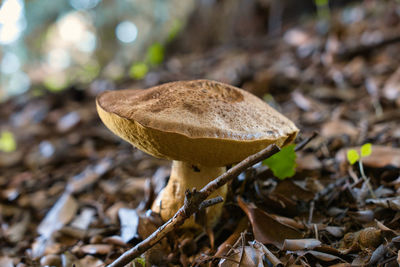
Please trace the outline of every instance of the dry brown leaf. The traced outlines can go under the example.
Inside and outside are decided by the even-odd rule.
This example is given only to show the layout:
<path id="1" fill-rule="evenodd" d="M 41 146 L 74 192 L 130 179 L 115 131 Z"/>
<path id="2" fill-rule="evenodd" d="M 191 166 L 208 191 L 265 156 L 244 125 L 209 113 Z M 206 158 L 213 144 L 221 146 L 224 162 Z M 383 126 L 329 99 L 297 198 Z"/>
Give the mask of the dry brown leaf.
<path id="1" fill-rule="evenodd" d="M 310 250 L 311 251 L 296 251 L 295 253 L 300 256 L 304 256 L 308 254 L 309 254 L 320 260 L 327 262 L 333 261 L 336 260 L 344 261 L 343 259 L 337 256 L 330 254 L 322 252 Z"/>
<path id="2" fill-rule="evenodd" d="M 265 267 L 263 260 L 264 253 L 260 246 L 255 246 L 250 242 L 250 246 L 240 247 L 233 249 L 232 252 L 219 262 L 218 267 L 229 267 L 233 266 L 248 267 Z"/>
<path id="3" fill-rule="evenodd" d="M 375 204 L 382 207 L 394 210 L 400 211 L 400 197 L 394 197 L 390 198 L 372 199 L 367 199 L 366 202 L 369 203 Z"/>
<path id="4" fill-rule="evenodd" d="M 61 228 L 72 220 L 76 213 L 78 209 L 78 204 L 74 197 L 69 193 L 64 193 L 57 201 L 53 206 L 39 225 L 37 231 L 40 235 L 35 241 L 32 245 L 32 253 L 33 257 L 38 257 L 42 256 L 46 249 L 51 243 L 51 238 L 53 233 Z"/>
<path id="5" fill-rule="evenodd" d="M 239 196 L 238 201 L 239 206 L 243 209 L 250 221 L 251 222 L 255 239 L 264 244 L 272 244 L 276 246 L 281 249 L 286 238 L 287 239 L 298 239 L 302 237 L 302 235 L 299 231 L 292 227 L 282 223 L 273 218 L 272 216 L 250 203 L 245 203 Z"/>
<path id="6" fill-rule="evenodd" d="M 300 151 L 296 159 L 296 169 L 297 171 L 306 170 L 317 170 L 321 169 L 322 165 L 322 164 L 314 154 L 307 154 L 303 155 Z"/>
<path id="7" fill-rule="evenodd" d="M 52 254 L 48 254 L 50 255 L 43 256 L 40 260 L 40 264 L 43 266 L 60 266 L 61 264 L 61 257 L 58 255 Z"/>
<path id="8" fill-rule="evenodd" d="M 68 193 L 64 193 L 58 200 L 47 214 L 38 227 L 37 231 L 41 235 L 48 238 L 52 235 L 52 233 L 62 228 L 66 224 L 70 222 L 75 215 L 78 209 L 78 203 L 72 195 Z"/>
<path id="9" fill-rule="evenodd" d="M 339 238 L 337 237 L 342 237 L 344 234 L 345 229 L 344 227 L 332 226 L 328 226 L 323 229 L 327 231 L 327 232 L 333 236 Z"/>
<path id="10" fill-rule="evenodd" d="M 84 208 L 76 218 L 72 221 L 71 226 L 80 229 L 87 230 L 90 224 L 93 220 L 96 213 L 96 212 L 94 209 L 90 208 Z"/>
<path id="11" fill-rule="evenodd" d="M 358 136 L 358 132 L 359 132 L 355 126 L 351 123 L 347 121 L 343 120 L 334 120 L 326 122 L 322 127 L 321 132 L 322 137 L 331 138 L 346 135 L 353 139 L 354 139 Z"/>
<path id="12" fill-rule="evenodd" d="M 96 164 L 88 166 L 84 171 L 79 174 L 72 177 L 68 184 L 66 188 L 67 191 L 73 193 L 78 193 L 84 191 L 88 187 L 94 184 L 104 174 L 111 169 L 114 161 L 109 158 L 104 158 Z"/>
<path id="13" fill-rule="evenodd" d="M 103 255 L 107 254 L 111 251 L 113 246 L 108 244 L 88 244 L 90 245 L 85 245 L 80 248 L 80 249 L 83 253 L 90 254 L 99 254 Z"/>
<path id="14" fill-rule="evenodd" d="M 360 210 L 358 211 L 349 211 L 346 213 L 357 221 L 357 222 L 362 223 L 366 223 L 370 222 L 374 220 L 374 211 L 372 210 Z"/>
<path id="15" fill-rule="evenodd" d="M 0 256 L 0 266 L 9 267 L 14 267 L 14 262 L 13 258 L 11 258 L 7 256 Z"/>
<path id="16" fill-rule="evenodd" d="M 308 249 L 313 249 L 321 245 L 321 243 L 319 240 L 315 239 L 286 239 L 284 242 L 282 250 L 287 250 L 294 251 Z"/>
<path id="17" fill-rule="evenodd" d="M 397 262 L 399 265 L 400 267 L 400 249 L 397 253 Z"/>
<path id="18" fill-rule="evenodd" d="M 26 212 L 25 212 L 21 220 L 10 227 L 5 229 L 4 230 L 4 236 L 10 241 L 14 243 L 16 243 L 22 241 L 25 236 L 25 234 L 28 229 L 29 223 L 31 219 L 30 213 Z"/>
<path id="19" fill-rule="evenodd" d="M 75 266 L 78 267 L 85 267 L 87 266 L 100 267 L 104 266 L 104 264 L 101 260 L 90 255 L 86 255 L 86 256 L 79 260 L 74 263 Z"/>
<path id="20" fill-rule="evenodd" d="M 313 199 L 315 195 L 314 193 L 308 190 L 300 183 L 298 183 L 290 179 L 286 179 L 282 181 L 275 187 L 274 193 L 283 195 L 291 199 L 298 201 L 309 201 Z"/>
<path id="21" fill-rule="evenodd" d="M 400 100 L 399 102 L 400 96 L 400 68 L 398 68 L 396 72 L 392 74 L 385 84 L 383 90 L 383 94 L 387 100 L 395 101 L 399 104 L 400 104 Z"/>
<path id="22" fill-rule="evenodd" d="M 118 214 L 120 222 L 121 230 L 121 237 L 124 242 L 127 243 L 138 235 L 139 216 L 136 210 L 134 209 L 121 208 L 120 210 L 119 208 Z"/>

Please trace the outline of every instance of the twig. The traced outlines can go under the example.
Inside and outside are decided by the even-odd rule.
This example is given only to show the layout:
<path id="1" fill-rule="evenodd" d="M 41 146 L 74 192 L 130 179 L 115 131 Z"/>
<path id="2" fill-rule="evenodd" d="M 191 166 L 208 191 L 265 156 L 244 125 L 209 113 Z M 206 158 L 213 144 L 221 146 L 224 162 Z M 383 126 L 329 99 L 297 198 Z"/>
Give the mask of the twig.
<path id="1" fill-rule="evenodd" d="M 311 136 L 303 140 L 299 143 L 296 145 L 295 150 L 296 152 L 304 148 L 311 140 L 315 138 L 318 134 L 316 131 L 314 131 Z"/>
<path id="2" fill-rule="evenodd" d="M 311 224 L 313 217 L 314 210 L 315 206 L 315 202 L 313 199 L 310 204 L 309 214 L 308 221 L 308 222 L 306 223 Z"/>
<path id="3" fill-rule="evenodd" d="M 359 45 L 355 47 L 351 47 L 343 48 L 335 55 L 338 60 L 347 60 L 360 55 L 364 55 L 369 53 L 375 50 L 376 49 L 398 42 L 400 42 L 400 35 L 394 35 L 396 36 L 387 37 L 378 42 L 370 44 L 364 45 Z"/>
<path id="4" fill-rule="evenodd" d="M 173 217 L 144 240 L 123 254 L 116 260 L 108 266 L 111 267 L 122 267 L 129 263 L 153 246 L 161 239 L 176 228 L 184 223 L 184 221 L 190 217 L 194 213 L 198 211 L 200 204 L 217 189 L 231 180 L 249 167 L 279 152 L 281 150 L 275 145 L 271 145 L 255 154 L 248 157 L 230 169 L 226 172 L 209 183 L 199 191 L 194 190 L 190 191 L 186 191 L 185 203 L 177 212 Z"/>
<path id="5" fill-rule="evenodd" d="M 240 258 L 239 262 L 238 267 L 240 267 L 240 266 L 242 263 L 243 258 L 245 251 L 245 238 L 246 240 L 245 235 L 243 231 L 241 234 L 241 251 Z"/>
<path id="6" fill-rule="evenodd" d="M 364 181 L 365 182 L 370 193 L 373 198 L 376 198 L 375 194 L 371 185 L 369 181 L 369 179 L 365 174 L 362 162 L 362 160 L 360 157 L 359 162 L 359 167 L 361 176 Z"/>
<path id="7" fill-rule="evenodd" d="M 269 260 L 272 265 L 272 266 L 277 267 L 282 267 L 284 266 L 282 262 L 265 246 L 261 244 L 259 244 L 255 239 L 254 243 L 260 246 L 264 253 L 265 257 Z"/>
<path id="8" fill-rule="evenodd" d="M 213 205 L 223 202 L 223 198 L 221 196 L 217 196 L 217 197 L 211 199 L 205 200 L 201 203 L 200 202 L 199 209 L 200 210 L 201 210 Z"/>

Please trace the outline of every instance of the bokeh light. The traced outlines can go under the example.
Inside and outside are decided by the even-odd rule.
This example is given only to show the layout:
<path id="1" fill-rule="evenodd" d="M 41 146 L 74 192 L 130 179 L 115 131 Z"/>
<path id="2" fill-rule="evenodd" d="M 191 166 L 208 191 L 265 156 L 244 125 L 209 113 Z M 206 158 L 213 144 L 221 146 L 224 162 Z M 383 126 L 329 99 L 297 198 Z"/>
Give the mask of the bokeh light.
<path id="1" fill-rule="evenodd" d="M 10 79 L 8 81 L 8 93 L 11 95 L 16 95 L 21 94 L 25 92 L 29 89 L 31 82 L 29 76 L 25 73 L 21 71 L 19 71 L 10 75 Z"/>
<path id="2" fill-rule="evenodd" d="M 59 20 L 57 25 L 59 33 L 62 39 L 67 42 L 75 43 L 79 42 L 82 38 L 84 34 L 85 30 L 85 21 L 83 17 L 80 13 L 76 12 L 70 12 Z"/>
<path id="3" fill-rule="evenodd" d="M 71 60 L 69 53 L 64 49 L 58 48 L 56 48 L 52 50 L 47 54 L 47 61 L 51 68 L 55 69 L 56 70 L 62 70 L 70 66 Z"/>
<path id="4" fill-rule="evenodd" d="M 69 2 L 72 7 L 77 10 L 86 10 L 91 9 L 95 7 L 99 4 L 101 0 L 70 0 Z"/>
<path id="5" fill-rule="evenodd" d="M 138 33 L 138 31 L 137 27 L 133 22 L 129 21 L 123 21 L 117 25 L 116 30 L 115 32 L 118 39 L 120 41 L 124 43 L 131 43 L 135 41 L 137 37 Z"/>
<path id="6" fill-rule="evenodd" d="M 11 74 L 19 70 L 21 65 L 19 58 L 13 53 L 11 52 L 6 52 L 3 56 L 0 67 L 2 73 L 5 74 Z"/>
<path id="7" fill-rule="evenodd" d="M 16 41 L 20 36 L 22 32 L 26 27 L 26 23 L 24 15 L 24 2 L 21 0 L 4 0 L 0 8 L 0 44 L 7 45 L 5 44 L 10 44 Z"/>
<path id="8" fill-rule="evenodd" d="M 81 41 L 77 43 L 77 47 L 80 51 L 88 53 L 92 53 L 96 48 L 97 44 L 97 39 L 95 35 L 95 34 L 90 31 L 86 30 L 83 34 Z"/>

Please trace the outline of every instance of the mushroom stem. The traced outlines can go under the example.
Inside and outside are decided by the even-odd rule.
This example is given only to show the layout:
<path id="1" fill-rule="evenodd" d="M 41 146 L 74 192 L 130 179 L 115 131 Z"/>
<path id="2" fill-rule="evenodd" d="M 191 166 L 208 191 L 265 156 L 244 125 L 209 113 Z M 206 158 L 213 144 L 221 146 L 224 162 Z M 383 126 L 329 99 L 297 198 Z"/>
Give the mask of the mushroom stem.
<path id="1" fill-rule="evenodd" d="M 180 161 L 173 161 L 170 178 L 167 185 L 159 194 L 152 207 L 153 211 L 160 213 L 162 219 L 165 221 L 169 220 L 179 209 L 184 204 L 185 194 L 185 190 L 195 188 L 199 190 L 211 181 L 225 172 L 226 172 L 226 167 L 212 167 L 199 165 L 195 165 Z M 213 226 L 217 223 L 222 211 L 223 202 L 218 204 L 208 207 L 206 211 L 207 222 L 208 226 Z M 211 194 L 208 199 L 214 198 L 220 196 L 225 199 L 227 192 L 227 185 L 224 185 Z M 195 223 L 193 216 L 184 223 L 183 227 L 190 228 L 199 228 L 200 226 Z"/>

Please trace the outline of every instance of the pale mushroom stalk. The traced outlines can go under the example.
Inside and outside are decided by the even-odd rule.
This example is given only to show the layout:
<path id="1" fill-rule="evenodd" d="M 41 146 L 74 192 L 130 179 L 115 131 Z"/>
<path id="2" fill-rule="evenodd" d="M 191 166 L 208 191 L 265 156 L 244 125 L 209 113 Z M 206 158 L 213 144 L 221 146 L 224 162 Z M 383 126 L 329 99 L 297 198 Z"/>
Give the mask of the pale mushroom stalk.
<path id="1" fill-rule="evenodd" d="M 170 178 L 167 185 L 159 194 L 152 207 L 153 211 L 160 213 L 162 218 L 171 218 L 184 203 L 185 193 L 186 189 L 191 189 L 195 188 L 199 190 L 205 186 L 206 184 L 222 174 L 226 171 L 226 167 L 212 167 L 196 164 L 192 164 L 180 161 L 173 161 Z M 215 225 L 222 212 L 222 203 L 207 208 L 207 224 L 211 226 Z M 227 185 L 224 185 L 213 193 L 209 198 L 220 196 L 225 200 L 227 192 Z M 194 219 L 191 218 L 185 222 L 184 227 L 194 225 Z"/>
<path id="2" fill-rule="evenodd" d="M 143 151 L 156 157 L 173 160 L 171 177 L 167 185 L 152 208 L 161 214 L 162 219 L 166 221 L 172 217 L 183 204 L 186 190 L 195 188 L 199 190 L 210 181 L 225 172 L 225 166 L 236 163 L 272 144 L 283 146 L 292 142 L 296 137 L 298 130 L 294 123 L 271 107 L 261 99 L 239 88 L 218 82 L 205 80 L 171 82 L 144 90 L 138 89 L 131 89 L 105 92 L 98 96 L 96 100 L 97 110 L 102 121 L 110 130 L 122 138 Z M 219 219 L 223 204 L 219 204 L 206 208 L 207 227 L 213 227 Z M 220 196 L 225 199 L 227 190 L 226 185 L 209 198 Z M 202 227 L 194 223 L 194 219 L 189 219 L 182 227 Z"/>

